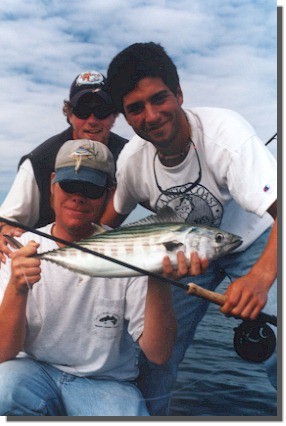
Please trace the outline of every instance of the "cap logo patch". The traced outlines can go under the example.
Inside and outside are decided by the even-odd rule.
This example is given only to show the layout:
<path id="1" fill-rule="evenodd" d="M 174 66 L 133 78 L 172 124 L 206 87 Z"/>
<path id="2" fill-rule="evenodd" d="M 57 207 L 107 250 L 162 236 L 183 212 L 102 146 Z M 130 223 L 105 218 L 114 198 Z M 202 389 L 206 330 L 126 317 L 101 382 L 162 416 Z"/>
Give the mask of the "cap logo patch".
<path id="1" fill-rule="evenodd" d="M 103 75 L 100 73 L 96 71 L 87 71 L 89 72 L 84 72 L 79 75 L 76 80 L 76 84 L 77 86 L 86 85 L 90 85 L 94 84 L 99 85 L 103 82 Z"/>
<path id="2" fill-rule="evenodd" d="M 98 153 L 97 151 L 96 153 L 93 146 L 82 145 L 71 154 L 70 153 L 70 157 L 74 159 L 75 163 L 75 173 L 77 173 L 81 165 L 82 159 L 86 158 L 89 159 L 92 157 L 96 157 Z"/>

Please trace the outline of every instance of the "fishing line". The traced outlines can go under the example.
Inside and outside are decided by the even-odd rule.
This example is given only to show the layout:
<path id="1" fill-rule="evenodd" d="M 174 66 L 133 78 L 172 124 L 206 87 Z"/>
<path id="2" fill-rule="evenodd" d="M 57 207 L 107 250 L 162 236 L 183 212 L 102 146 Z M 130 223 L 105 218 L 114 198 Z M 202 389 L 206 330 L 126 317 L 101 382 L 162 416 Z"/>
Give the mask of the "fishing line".
<path id="1" fill-rule="evenodd" d="M 204 381 L 209 377 L 218 373 L 219 368 L 215 368 L 214 370 L 205 374 L 199 379 L 192 381 L 185 385 L 181 385 L 176 389 L 172 391 L 165 394 L 161 394 L 160 396 L 147 398 L 142 397 L 142 401 L 154 401 L 169 397 L 170 396 L 172 398 L 179 394 L 185 389 L 187 389 L 196 384 L 200 383 Z M 29 282 L 29 280 L 25 272 L 23 265 L 20 262 L 20 266 L 27 286 L 31 291 L 29 292 L 30 298 L 36 309 L 42 322 L 43 322 L 43 318 L 35 299 L 33 295 L 33 290 L 32 292 L 33 286 Z M 87 392 L 87 396 L 91 404 L 98 396 L 96 392 L 96 389 L 93 389 L 93 384 L 91 379 L 87 376 L 82 376 L 79 374 L 78 376 L 86 381 L 90 386 L 91 392 Z M 106 397 L 108 398 L 108 395 L 112 394 L 113 392 L 101 390 L 102 393 L 106 393 Z M 50 335 L 51 340 L 54 346 L 56 342 L 52 335 Z M 73 366 L 74 370 L 79 373 L 79 371 Z M 66 354 L 61 350 L 63 357 Z M 57 344 L 57 350 L 61 349 Z M 46 286 L 47 295 L 49 293 Z M 220 368 L 220 363 L 216 365 Z M 117 392 L 112 395 L 117 396 Z M 220 371 L 224 371 L 221 368 Z M 62 370 L 63 374 L 65 372 Z"/>
<path id="2" fill-rule="evenodd" d="M 29 290 L 32 290 L 32 286 L 29 282 L 28 277 L 27 277 L 22 264 L 20 263 L 19 262 L 21 269 L 21 270 L 26 282 L 26 284 Z M 39 314 L 41 315 L 36 305 L 35 303 L 35 307 L 37 308 Z M 42 317 L 41 318 L 42 320 Z"/>
<path id="3" fill-rule="evenodd" d="M 186 388 L 191 387 L 192 383 L 188 383 L 187 385 L 180 387 L 173 391 L 169 392 L 165 394 L 162 394 L 156 397 L 144 398 L 142 394 L 142 401 L 151 401 L 160 400 L 167 397 L 172 397 L 177 394 L 177 395 L 181 392 Z M 82 376 L 76 368 L 77 367 L 73 366 L 79 377 L 85 380 L 89 385 L 90 390 L 87 397 L 92 405 L 93 399 L 98 397 L 97 392 L 94 388 L 92 380 L 87 376 Z M 37 304 L 36 300 L 33 295 L 32 286 L 29 282 L 29 279 L 25 273 L 23 265 L 21 265 L 23 275 L 25 278 L 27 286 L 32 292 L 29 292 L 30 298 L 35 307 L 42 322 L 43 322 L 43 317 Z M 210 372 L 194 382 L 193 383 L 203 382 L 205 378 L 216 373 Z M 56 349 L 61 351 L 61 354 L 58 354 L 59 356 L 62 355 L 64 358 L 65 354 L 58 344 Z M 55 346 L 56 342 L 52 335 L 50 337 L 53 345 Z M 110 394 L 113 392 L 102 390 L 100 392 L 105 392 L 107 398 L 109 393 Z M 46 288 L 47 295 L 49 293 L 47 286 Z M 116 393 L 113 394 L 116 396 Z M 50 295 L 51 301 L 52 299 Z M 216 368 L 216 372 L 218 371 Z"/>
<path id="4" fill-rule="evenodd" d="M 28 276 L 26 274 L 23 266 L 20 262 L 21 269 L 27 285 L 28 289 L 32 291 L 29 292 L 30 299 L 37 311 L 40 319 L 43 324 L 43 317 L 37 303 L 35 298 L 33 295 L 33 286 L 29 282 Z M 93 389 L 93 383 L 91 379 L 87 376 L 82 376 L 73 364 L 74 371 L 78 373 L 77 377 L 84 379 L 88 383 L 90 387 L 91 392 L 88 392 L 87 396 L 91 404 L 98 396 L 96 389 Z M 58 353 L 58 357 L 62 355 L 64 358 L 66 355 L 51 334 L 50 336 L 51 342 L 55 348 L 57 345 L 57 351 L 61 350 L 59 351 L 62 353 Z M 172 394 L 172 391 L 166 395 L 164 395 L 154 398 L 144 398 L 142 394 L 142 401 L 146 401 L 160 399 Z M 108 398 L 108 395 L 112 394 L 112 392 L 103 390 L 101 388 L 100 393 L 106 393 L 106 398 Z M 51 301 L 52 297 L 49 292 L 47 286 L 45 286 L 45 290 Z M 39 235 L 40 234 L 43 234 L 43 238 L 47 235 L 39 231 Z M 117 396 L 117 392 L 112 395 Z M 135 389 L 139 389 L 137 385 Z M 98 378 L 99 381 L 103 379 Z M 129 395 L 130 399 L 133 397 Z M 64 370 L 60 370 L 63 372 L 64 374 Z M 48 238 L 50 236 L 47 234 Z M 72 375 L 72 373 L 67 373 Z M 38 234 L 38 232 L 34 233 Z"/>
<path id="5" fill-rule="evenodd" d="M 76 377 L 83 379 L 87 382 L 90 387 L 91 391 L 87 393 L 86 397 L 89 401 L 90 407 L 94 401 L 98 396 L 96 393 L 96 389 L 93 389 L 93 385 L 91 379 L 87 376 L 82 376 L 77 368 L 73 365 L 75 372 L 79 374 Z M 43 324 L 43 317 L 37 303 L 32 291 L 33 287 L 29 282 L 29 280 L 25 272 L 23 265 L 19 262 L 22 272 L 26 282 L 26 284 L 29 290 L 29 298 L 32 302 L 37 311 L 41 321 Z M 53 337 L 50 333 L 51 344 L 57 347 L 58 355 L 63 357 L 63 360 L 66 356 L 66 354 L 61 347 L 57 344 L 55 339 Z M 101 392 L 106 394 L 106 398 L 108 398 L 108 395 L 113 392 L 102 390 L 101 388 Z M 50 299 L 53 300 L 48 290 L 48 286 L 45 286 L 45 290 Z M 72 375 L 70 376 L 77 375 L 71 373 L 66 373 Z M 66 371 L 58 369 L 63 373 Z M 114 393 L 114 394 L 115 397 L 118 394 Z M 142 395 L 142 400 L 145 400 Z M 60 392 L 60 387 L 58 387 L 58 388 Z"/>
<path id="6" fill-rule="evenodd" d="M 176 281 L 172 279 L 156 273 L 151 271 L 148 271 L 136 266 L 128 264 L 128 263 L 94 251 L 80 245 L 76 243 L 67 241 L 63 239 L 53 236 L 15 221 L 12 221 L 5 218 L 0 217 L 0 221 L 4 222 L 11 226 L 20 228 L 35 234 L 59 243 L 93 255 L 104 259 L 111 262 L 116 263 L 124 267 L 138 272 L 142 275 L 146 275 L 161 281 L 164 281 L 176 287 L 178 287 L 188 291 L 190 290 L 190 285 Z M 267 314 L 262 312 L 256 317 L 256 320 L 272 323 L 271 324 L 277 326 L 277 318 L 273 316 Z M 212 294 L 216 297 L 216 292 Z M 214 303 L 221 304 L 216 302 Z"/>
<path id="7" fill-rule="evenodd" d="M 136 266 L 132 265 L 125 262 L 94 251 L 80 245 L 76 243 L 67 241 L 63 239 L 50 235 L 38 230 L 23 224 L 0 217 L 0 221 L 4 222 L 11 226 L 20 228 L 35 234 L 59 243 L 93 255 L 104 259 L 111 262 L 116 263 L 126 268 L 131 269 L 138 272 L 142 275 L 147 275 L 156 279 L 165 281 L 173 285 L 181 288 L 187 290 L 189 288 L 188 284 L 181 283 L 151 271 L 148 271 Z"/>
<path id="8" fill-rule="evenodd" d="M 93 398 L 97 397 L 96 389 L 93 389 L 93 383 L 91 379 L 85 376 L 81 376 L 79 373 L 78 376 L 85 379 L 90 385 L 90 391 L 91 391 L 88 395 L 88 399 L 89 397 L 91 404 L 93 400 Z M 142 395 L 142 400 L 148 401 L 155 400 L 159 400 L 168 396 L 171 396 L 182 391 L 184 388 L 183 386 L 175 391 L 172 391 L 164 395 L 161 395 L 156 397 L 148 398 L 144 398 Z M 75 247 L 78 248 L 77 244 L 67 242 L 64 240 L 59 240 L 62 242 Z M 203 376 L 200 380 L 195 382 L 201 382 L 205 379 L 204 378 L 213 373 L 208 373 L 207 375 Z M 276 320 L 275 318 L 269 316 L 270 320 L 271 323 L 274 324 Z M 36 304 L 34 298 L 33 301 L 36 306 L 42 321 L 43 321 L 42 316 Z M 40 234 L 42 234 L 44 238 L 46 235 L 40 231 L 37 231 L 33 233 Z M 96 256 L 96 252 L 90 251 L 92 250 L 86 249 L 88 250 L 83 250 L 86 251 L 90 252 Z M 49 235 L 47 235 L 50 239 L 54 240 L 57 238 L 52 237 Z M 166 278 L 159 275 L 158 274 L 159 279 Z M 144 275 L 148 275 L 147 271 L 141 270 L 144 271 Z M 110 394 L 110 391 L 106 391 L 106 395 Z M 84 247 L 79 246 L 79 249 L 82 249 Z M 173 280 L 166 279 L 169 281 L 173 282 Z M 231 278 L 227 275 L 228 277 L 231 282 Z M 55 341 L 52 337 L 52 342 L 53 340 L 55 344 Z M 61 349 L 62 355 L 65 355 L 62 351 Z M 101 390 L 101 392 L 105 392 L 105 390 Z M 78 372 L 75 367 L 74 366 L 76 372 Z M 111 259 L 112 262 L 112 258 L 107 258 L 109 259 L 107 260 Z M 157 278 L 157 274 L 153 274 L 156 276 Z M 26 278 L 27 283 L 28 285 L 28 281 Z M 190 386 L 190 384 L 187 385 Z"/>
<path id="9" fill-rule="evenodd" d="M 43 317 L 37 303 L 36 299 L 33 294 L 33 285 L 30 284 L 28 277 L 25 272 L 23 265 L 19 262 L 23 276 L 24 276 L 28 289 L 32 291 L 29 292 L 29 299 L 33 304 L 37 312 L 42 323 L 43 323 Z M 82 376 L 73 364 L 74 371 L 78 373 L 78 377 L 86 381 L 90 387 L 90 392 L 87 392 L 86 399 L 87 397 L 91 405 L 95 399 L 99 397 L 96 388 L 94 389 L 93 383 L 91 379 L 87 376 Z M 142 398 L 139 399 L 146 402 L 148 401 L 159 400 L 168 396 L 172 397 L 173 391 L 156 397 L 145 398 L 141 393 Z M 59 358 L 62 355 L 64 359 L 66 355 L 62 348 L 58 345 L 56 341 L 50 333 L 51 344 L 57 347 L 58 354 Z M 108 398 L 108 395 L 112 395 L 117 396 L 117 393 L 113 393 L 111 390 L 107 391 L 104 389 L 100 389 L 101 394 L 104 393 L 106 394 L 106 398 Z M 52 296 L 51 296 L 47 286 L 45 286 L 46 293 L 50 300 L 52 300 Z M 136 398 L 129 395 L 129 398 L 133 399 L 137 399 Z M 135 385 L 137 390 L 141 390 L 140 389 Z M 179 390 L 177 388 L 176 393 L 179 393 Z M 64 374 L 64 370 L 59 370 L 63 372 Z M 100 377 L 98 380 L 102 380 Z M 67 373 L 72 375 L 72 373 Z"/>
<path id="10" fill-rule="evenodd" d="M 89 405 L 91 406 L 95 399 L 99 397 L 97 389 L 92 389 L 94 388 L 92 380 L 87 376 L 82 376 L 75 366 L 73 365 L 74 370 L 78 373 L 77 377 L 83 379 L 87 382 L 90 387 L 91 392 L 88 392 L 86 396 L 90 403 Z M 25 272 L 23 265 L 19 263 L 24 277 L 26 282 L 26 284 L 30 291 L 29 294 L 29 298 L 32 302 L 37 311 L 41 321 L 43 322 L 43 317 L 41 313 L 35 298 L 32 291 L 33 287 L 29 282 L 29 280 Z M 173 391 L 166 394 L 151 398 L 144 398 L 142 394 L 142 398 L 139 399 L 143 401 L 148 401 L 159 400 L 168 396 L 172 397 Z M 63 356 L 64 359 L 66 355 L 63 351 L 61 347 L 57 344 L 51 333 L 50 337 L 52 346 L 57 346 L 57 351 L 60 351 L 57 356 Z M 100 389 L 101 394 L 105 393 L 107 399 L 109 395 L 117 396 L 118 394 L 111 391 L 107 391 L 104 389 Z M 47 294 L 50 298 L 52 300 L 47 286 L 45 286 L 45 290 Z M 129 399 L 137 399 L 134 397 L 129 395 Z M 141 390 L 136 385 L 135 385 L 137 390 Z M 179 393 L 180 390 L 176 389 L 176 393 Z M 66 371 L 58 369 L 63 373 Z M 72 373 L 67 373 L 71 375 L 77 375 Z M 96 380 L 104 380 L 99 378 Z M 96 379 L 94 376 L 93 378 L 95 381 Z"/>
<path id="11" fill-rule="evenodd" d="M 29 299 L 33 304 L 37 312 L 42 323 L 43 323 L 43 317 L 39 308 L 36 300 L 33 294 L 33 285 L 30 284 L 28 277 L 25 272 L 23 265 L 19 262 L 22 272 L 26 282 L 26 284 L 29 290 Z M 93 389 L 93 383 L 91 379 L 87 376 L 82 376 L 77 368 L 73 365 L 74 370 L 78 373 L 78 377 L 84 379 L 90 386 L 91 392 L 86 393 L 91 405 L 95 398 L 98 398 L 98 395 L 96 389 Z M 60 351 L 57 356 L 63 356 L 64 359 L 66 355 L 62 348 L 58 345 L 51 333 L 50 337 L 51 343 L 54 347 L 57 346 L 57 351 Z M 172 391 L 167 394 L 158 396 L 159 397 L 148 398 L 144 398 L 142 394 L 142 401 L 159 400 L 168 396 L 172 396 Z M 108 398 L 108 395 L 113 394 L 115 397 L 118 394 L 111 391 L 105 391 L 103 388 L 99 391 L 106 394 L 106 398 Z M 52 300 L 52 296 L 51 296 L 47 286 L 45 286 L 45 290 L 50 300 Z M 136 389 L 140 389 L 136 385 Z M 98 378 L 99 381 L 103 379 Z M 133 397 L 129 395 L 130 398 L 134 398 Z M 64 374 L 64 370 L 59 370 L 62 371 Z M 67 373 L 72 375 L 72 373 Z"/>
<path id="12" fill-rule="evenodd" d="M 169 283 L 174 286 L 182 288 L 186 290 L 189 288 L 188 284 L 184 284 L 158 274 L 133 266 L 121 261 L 80 246 L 78 244 L 69 242 L 60 238 L 49 235 L 17 222 L 0 217 L 0 221 L 4 222 L 11 226 L 17 227 L 38 235 L 85 252 L 99 257 L 136 271 L 143 275 L 147 275 L 152 277 Z M 141 398 L 146 401 L 157 400 L 178 394 L 187 388 L 205 380 L 205 378 L 218 373 L 216 370 L 205 375 L 201 378 L 166 394 L 151 398 Z M 20 264 L 27 286 L 30 291 L 29 293 L 32 301 L 37 310 L 42 322 L 43 322 L 43 318 L 35 300 L 32 294 L 32 286 L 29 282 L 24 270 L 23 265 Z M 277 319 L 273 316 L 262 313 L 261 314 L 267 321 L 274 325 L 277 325 Z M 277 139 L 277 132 L 264 144 L 266 146 L 275 139 Z M 91 381 L 88 377 L 79 375 L 78 377 L 84 378 L 90 385 Z M 54 344 L 56 342 L 51 335 Z"/>

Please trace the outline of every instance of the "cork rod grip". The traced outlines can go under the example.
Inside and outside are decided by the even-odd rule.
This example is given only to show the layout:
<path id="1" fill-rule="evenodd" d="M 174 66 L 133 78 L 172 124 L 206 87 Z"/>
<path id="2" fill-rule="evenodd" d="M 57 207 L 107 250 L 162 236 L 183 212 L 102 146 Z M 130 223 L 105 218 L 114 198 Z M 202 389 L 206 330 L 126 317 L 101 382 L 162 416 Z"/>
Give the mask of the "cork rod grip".
<path id="1" fill-rule="evenodd" d="M 207 300 L 221 306 L 225 303 L 226 299 L 227 298 L 223 295 L 213 291 L 207 290 L 193 283 L 189 283 L 188 285 L 189 287 L 187 291 L 187 294 L 192 295 L 194 295 Z"/>

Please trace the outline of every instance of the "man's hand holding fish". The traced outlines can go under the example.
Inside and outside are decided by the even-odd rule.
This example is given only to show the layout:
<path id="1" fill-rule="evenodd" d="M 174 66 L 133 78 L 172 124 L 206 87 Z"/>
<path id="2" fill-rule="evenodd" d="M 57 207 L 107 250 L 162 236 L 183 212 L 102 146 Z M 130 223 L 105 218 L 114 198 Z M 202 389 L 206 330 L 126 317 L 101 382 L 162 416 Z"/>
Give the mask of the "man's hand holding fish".
<path id="1" fill-rule="evenodd" d="M 40 280 L 40 262 L 38 258 L 32 257 L 37 251 L 39 244 L 35 243 L 34 241 L 30 241 L 27 245 L 19 249 L 10 255 L 11 261 L 11 277 L 7 288 L 12 286 L 17 293 L 27 293 L 30 287 Z"/>
<path id="2" fill-rule="evenodd" d="M 209 263 L 207 259 L 205 258 L 200 259 L 200 258 L 196 252 L 192 252 L 190 255 L 190 259 L 188 260 L 185 255 L 183 251 L 177 251 L 177 267 L 175 270 L 169 256 L 165 256 L 163 259 L 163 275 L 174 279 L 179 279 L 185 276 L 191 275 L 195 275 L 204 274 L 208 267 Z"/>

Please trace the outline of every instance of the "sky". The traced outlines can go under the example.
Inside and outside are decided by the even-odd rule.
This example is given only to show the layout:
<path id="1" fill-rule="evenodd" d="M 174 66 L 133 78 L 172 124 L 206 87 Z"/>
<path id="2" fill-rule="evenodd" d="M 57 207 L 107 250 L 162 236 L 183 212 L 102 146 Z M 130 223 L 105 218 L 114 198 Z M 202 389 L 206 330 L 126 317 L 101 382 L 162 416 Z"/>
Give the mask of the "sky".
<path id="1" fill-rule="evenodd" d="M 0 0 L 0 100 L 2 107 L 0 118 L 0 203 L 8 190 L 15 176 L 19 159 L 49 137 L 64 130 L 68 125 L 62 113 L 63 100 L 68 98 L 70 84 L 80 72 L 95 69 L 105 74 L 110 60 L 122 49 L 135 42 L 155 41 L 162 44 L 177 66 L 184 95 L 184 107 L 213 106 L 233 109 L 244 116 L 253 126 L 265 143 L 277 130 L 277 4 L 275 0 L 84 0 L 79 2 L 68 0 Z M 112 130 L 128 139 L 134 134 L 121 115 Z M 270 147 L 276 150 L 276 141 Z"/>
<path id="2" fill-rule="evenodd" d="M 184 96 L 184 107 L 213 106 L 233 109 L 244 116 L 253 126 L 265 143 L 277 130 L 277 0 L 61 0 L 0 0 L 0 101 L 2 109 L 0 116 L 0 204 L 9 189 L 15 176 L 19 159 L 49 137 L 65 129 L 67 124 L 62 112 L 63 100 L 68 98 L 70 84 L 80 72 L 95 69 L 105 74 L 110 60 L 122 49 L 135 42 L 153 41 L 161 43 L 177 65 Z M 124 137 L 130 138 L 134 133 L 120 116 L 113 130 Z M 276 141 L 268 146 L 276 154 Z"/>

